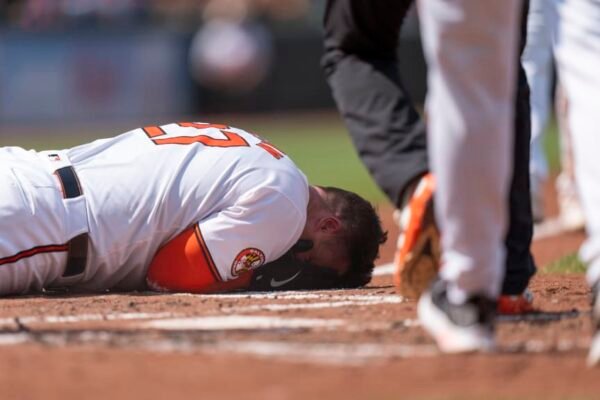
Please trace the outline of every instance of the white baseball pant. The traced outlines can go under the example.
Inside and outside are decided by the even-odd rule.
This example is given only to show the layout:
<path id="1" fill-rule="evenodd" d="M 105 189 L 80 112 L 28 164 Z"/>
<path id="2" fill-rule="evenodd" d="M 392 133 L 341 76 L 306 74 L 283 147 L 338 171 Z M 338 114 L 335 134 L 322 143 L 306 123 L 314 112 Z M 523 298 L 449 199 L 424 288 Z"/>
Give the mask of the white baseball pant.
<path id="1" fill-rule="evenodd" d="M 586 220 L 587 240 L 580 252 L 580 257 L 588 266 L 587 276 L 589 284 L 600 282 L 600 163 L 598 159 L 600 152 L 600 0 L 580 0 L 574 1 L 556 0 L 559 16 L 556 53 L 559 73 L 569 104 L 569 125 L 572 134 L 576 181 Z"/>
<path id="2" fill-rule="evenodd" d="M 63 286 L 81 279 L 81 276 L 68 277 L 63 276 L 67 262 L 69 240 L 88 231 L 84 196 L 65 200 L 60 184 L 53 172 L 57 167 L 70 165 L 66 154 L 60 152 L 63 161 L 52 164 L 48 159 L 46 152 L 37 153 L 16 147 L 5 147 L 0 149 L 0 256 L 0 293 L 17 293 L 31 291 L 38 291 L 50 286 Z"/>
<path id="3" fill-rule="evenodd" d="M 547 180 L 548 172 L 548 165 L 543 145 L 543 138 L 549 115 L 551 104 L 551 93 L 554 33 L 557 21 L 555 6 L 552 1 L 544 0 L 531 0 L 527 20 L 527 36 L 526 45 L 521 60 L 526 73 L 531 93 L 531 148 L 530 171 L 532 187 L 532 192 L 541 191 L 541 184 Z"/>
<path id="4" fill-rule="evenodd" d="M 494 298 L 499 295 L 504 272 L 505 253 L 503 243 L 507 225 L 509 187 L 514 124 L 514 98 L 516 86 L 516 66 L 518 29 L 521 7 L 520 0 L 485 1 L 477 0 L 420 0 L 419 7 L 425 52 L 429 67 L 428 83 L 429 93 L 427 101 L 430 165 L 437 179 L 436 204 L 436 217 L 441 230 L 442 262 L 441 277 L 449 282 L 448 293 L 451 302 L 462 303 L 472 294 L 479 294 Z"/>

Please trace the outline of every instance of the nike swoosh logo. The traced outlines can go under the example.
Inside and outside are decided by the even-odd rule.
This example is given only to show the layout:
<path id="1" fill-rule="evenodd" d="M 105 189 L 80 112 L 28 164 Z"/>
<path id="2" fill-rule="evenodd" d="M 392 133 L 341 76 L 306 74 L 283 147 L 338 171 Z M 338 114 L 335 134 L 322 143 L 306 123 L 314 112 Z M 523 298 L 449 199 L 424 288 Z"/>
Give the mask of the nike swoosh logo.
<path id="1" fill-rule="evenodd" d="M 270 284 L 272 288 L 276 288 L 284 285 L 290 282 L 300 275 L 301 271 L 299 270 L 298 272 L 289 278 L 284 280 L 278 281 L 274 279 L 276 278 L 272 278 Z"/>

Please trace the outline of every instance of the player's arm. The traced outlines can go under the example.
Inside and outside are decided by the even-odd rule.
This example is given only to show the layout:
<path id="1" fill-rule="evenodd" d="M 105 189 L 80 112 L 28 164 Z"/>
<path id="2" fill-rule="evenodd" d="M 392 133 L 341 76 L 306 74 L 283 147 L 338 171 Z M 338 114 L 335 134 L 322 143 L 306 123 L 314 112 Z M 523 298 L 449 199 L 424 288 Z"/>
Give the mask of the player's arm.
<path id="1" fill-rule="evenodd" d="M 231 280 L 224 281 L 215 269 L 214 263 L 199 230 L 198 224 L 193 225 L 165 244 L 157 253 L 150 264 L 147 274 L 147 282 L 150 288 L 158 291 L 204 293 L 225 292 L 249 287 L 252 271 Z"/>
<path id="2" fill-rule="evenodd" d="M 243 202 L 207 218 L 184 231 L 161 247 L 150 264 L 147 274 L 147 284 L 154 290 L 182 292 L 207 293 L 229 291 L 249 287 L 254 270 L 264 264 L 277 259 L 295 244 L 301 234 L 305 221 L 305 214 L 294 207 L 286 197 L 275 191 L 263 188 Z"/>

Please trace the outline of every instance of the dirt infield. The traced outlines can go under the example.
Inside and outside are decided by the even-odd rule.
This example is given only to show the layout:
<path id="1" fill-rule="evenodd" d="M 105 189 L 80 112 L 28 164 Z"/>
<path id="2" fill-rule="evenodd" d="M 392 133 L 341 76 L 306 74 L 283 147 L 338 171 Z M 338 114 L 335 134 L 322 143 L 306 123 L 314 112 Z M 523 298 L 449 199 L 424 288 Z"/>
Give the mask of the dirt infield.
<path id="1" fill-rule="evenodd" d="M 184 295 L 161 295 L 150 293 L 112 294 L 89 296 L 38 296 L 2 299 L 0 310 L 0 399 L 60 399 L 81 397 L 86 399 L 175 398 L 325 399 L 470 398 L 579 398 L 600 398 L 600 369 L 586 369 L 584 361 L 590 337 L 588 290 L 581 275 L 537 275 L 532 284 L 536 305 L 543 312 L 519 319 L 503 318 L 499 325 L 499 351 L 493 354 L 458 356 L 441 356 L 416 320 L 414 301 L 403 300 L 393 292 L 390 276 L 383 267 L 368 288 L 348 291 L 290 292 L 276 294 Z M 537 241 L 533 248 L 538 262 L 543 265 L 575 250 L 581 242 L 582 234 L 563 234 Z M 396 233 L 387 217 L 391 240 L 383 251 L 382 263 L 390 262 Z M 390 210 L 382 209 L 382 216 L 389 216 Z"/>

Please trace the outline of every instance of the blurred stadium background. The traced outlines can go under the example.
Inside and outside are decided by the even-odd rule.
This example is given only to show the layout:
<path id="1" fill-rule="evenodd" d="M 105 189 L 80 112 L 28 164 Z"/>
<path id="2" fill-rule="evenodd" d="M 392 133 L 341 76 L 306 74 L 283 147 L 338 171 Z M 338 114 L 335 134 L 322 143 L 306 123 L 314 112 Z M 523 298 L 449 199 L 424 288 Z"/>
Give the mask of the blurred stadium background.
<path id="1" fill-rule="evenodd" d="M 247 129 L 266 137 L 288 153 L 307 174 L 312 183 L 341 186 L 358 192 L 376 202 L 386 201 L 383 194 L 376 188 L 358 159 L 336 111 L 320 67 L 322 44 L 321 22 L 325 0 L 0 0 L 0 146 L 15 145 L 37 149 L 64 148 L 99 137 L 111 136 L 139 126 L 182 120 L 221 122 Z M 422 56 L 416 16 L 413 11 L 404 24 L 399 50 L 403 53 L 401 71 L 409 91 L 417 102 L 422 103 L 425 93 L 425 65 Z M 555 149 L 555 140 L 550 137 L 549 148 Z"/>

